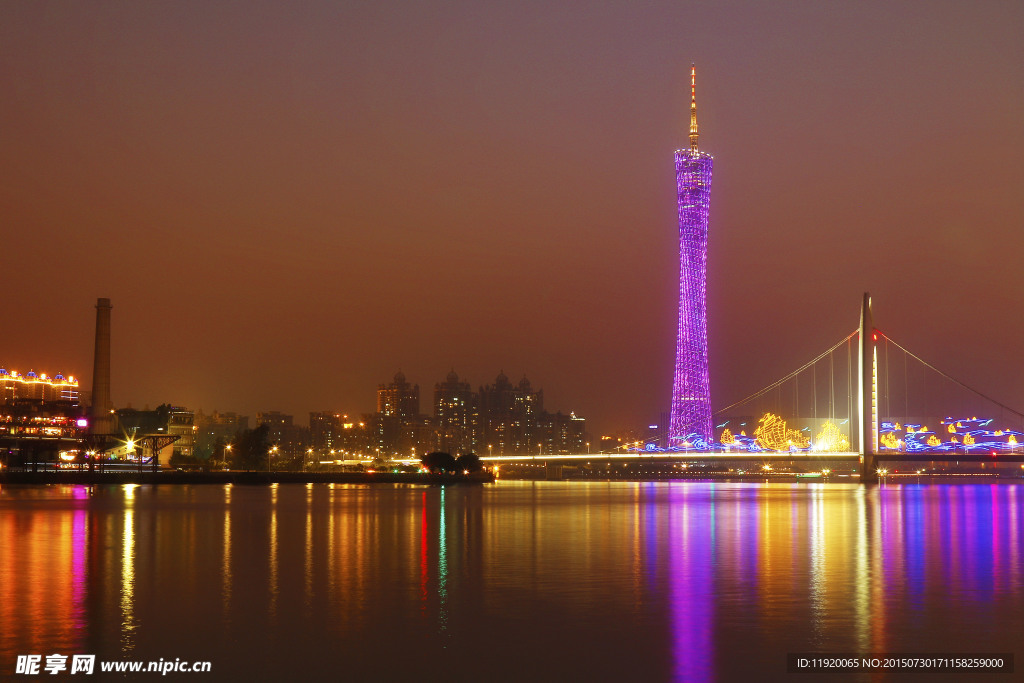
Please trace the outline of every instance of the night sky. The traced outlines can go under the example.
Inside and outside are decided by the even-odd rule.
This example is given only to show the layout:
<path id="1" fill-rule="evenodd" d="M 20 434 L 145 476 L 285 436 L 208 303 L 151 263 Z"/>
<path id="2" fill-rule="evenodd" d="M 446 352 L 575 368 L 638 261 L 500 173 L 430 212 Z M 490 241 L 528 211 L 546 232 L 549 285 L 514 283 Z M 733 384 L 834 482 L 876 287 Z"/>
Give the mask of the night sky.
<path id="1" fill-rule="evenodd" d="M 406 2 L 2 2 L 0 6 L 0 222 L 4 300 L 0 338 L 0 366 L 79 375 L 90 386 L 95 298 L 111 297 L 113 305 L 112 400 L 139 408 L 168 402 L 206 410 L 289 411 L 303 424 L 310 410 L 371 412 L 377 387 L 401 368 L 421 389 L 425 412 L 433 386 L 452 368 L 475 386 L 492 382 L 500 370 L 544 389 L 546 407 L 587 416 L 593 434 L 654 422 L 669 405 L 675 344 L 678 244 L 672 152 L 687 143 L 690 62 L 697 63 L 701 149 L 714 155 L 708 290 L 713 404 L 722 407 L 792 370 L 856 328 L 862 292 L 873 293 L 877 327 L 931 362 L 1011 406 L 1024 407 L 1024 2 L 1001 2 Z"/>

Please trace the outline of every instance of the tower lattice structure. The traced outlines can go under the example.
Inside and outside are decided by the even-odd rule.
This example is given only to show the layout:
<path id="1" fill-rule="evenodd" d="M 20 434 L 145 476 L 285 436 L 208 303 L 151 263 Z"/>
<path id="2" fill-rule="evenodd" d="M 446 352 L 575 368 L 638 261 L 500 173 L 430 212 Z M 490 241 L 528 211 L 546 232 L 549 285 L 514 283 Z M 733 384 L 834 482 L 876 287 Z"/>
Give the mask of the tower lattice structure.
<path id="1" fill-rule="evenodd" d="M 690 147 L 675 151 L 675 164 L 678 203 L 680 271 L 677 347 L 669 430 L 669 446 L 680 446 L 685 442 L 697 447 L 709 447 L 714 438 L 712 430 L 708 363 L 706 288 L 709 202 L 712 179 L 713 157 L 697 149 L 698 134 L 696 108 L 695 67 L 691 69 L 691 94 Z"/>

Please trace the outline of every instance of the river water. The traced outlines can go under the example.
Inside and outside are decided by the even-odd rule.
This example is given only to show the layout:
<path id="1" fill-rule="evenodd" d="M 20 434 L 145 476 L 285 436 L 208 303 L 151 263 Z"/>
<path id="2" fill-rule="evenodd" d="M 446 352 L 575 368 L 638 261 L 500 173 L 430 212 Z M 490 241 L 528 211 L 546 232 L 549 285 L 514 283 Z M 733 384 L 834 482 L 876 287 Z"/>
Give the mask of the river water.
<path id="1" fill-rule="evenodd" d="M 210 661 L 211 672 L 177 676 L 183 680 L 466 680 L 521 681 L 815 680 L 814 674 L 787 674 L 787 653 L 1007 653 L 1024 654 L 1024 487 L 1017 485 L 895 485 L 665 482 L 503 482 L 430 488 L 410 485 L 144 486 L 6 486 L 0 489 L 0 680 L 14 675 L 18 655 L 95 654 L 98 661 Z M 901 675 L 833 674 L 828 680 L 903 680 Z M 974 680 L 970 675 L 947 674 L 941 680 Z M 1013 678 L 989 673 L 986 682 Z"/>

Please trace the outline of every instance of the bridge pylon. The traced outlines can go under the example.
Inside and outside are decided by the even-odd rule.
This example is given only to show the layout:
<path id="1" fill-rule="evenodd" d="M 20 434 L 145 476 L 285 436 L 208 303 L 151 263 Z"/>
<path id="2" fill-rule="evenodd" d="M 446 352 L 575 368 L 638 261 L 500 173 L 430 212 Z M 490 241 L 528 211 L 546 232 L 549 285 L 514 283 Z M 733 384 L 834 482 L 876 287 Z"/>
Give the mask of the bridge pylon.
<path id="1" fill-rule="evenodd" d="M 876 455 L 878 430 L 877 359 L 876 343 L 878 338 L 873 325 L 870 293 L 864 292 L 860 321 L 859 346 L 859 381 L 857 406 L 859 434 L 859 453 L 861 457 L 861 483 L 877 483 L 878 479 Z"/>

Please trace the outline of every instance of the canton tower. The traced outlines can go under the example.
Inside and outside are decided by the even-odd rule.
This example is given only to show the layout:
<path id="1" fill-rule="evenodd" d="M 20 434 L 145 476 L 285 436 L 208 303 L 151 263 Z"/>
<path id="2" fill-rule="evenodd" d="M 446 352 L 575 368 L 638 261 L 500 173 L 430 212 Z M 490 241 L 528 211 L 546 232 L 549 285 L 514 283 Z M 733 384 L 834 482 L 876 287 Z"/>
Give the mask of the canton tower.
<path id="1" fill-rule="evenodd" d="M 709 384 L 706 297 L 708 214 L 713 162 L 712 155 L 698 151 L 698 133 L 695 91 L 695 65 L 691 70 L 690 146 L 675 152 L 678 208 L 680 269 L 677 348 L 669 430 L 669 447 L 682 446 L 684 441 L 693 446 L 709 448 L 714 439 L 712 429 Z"/>

